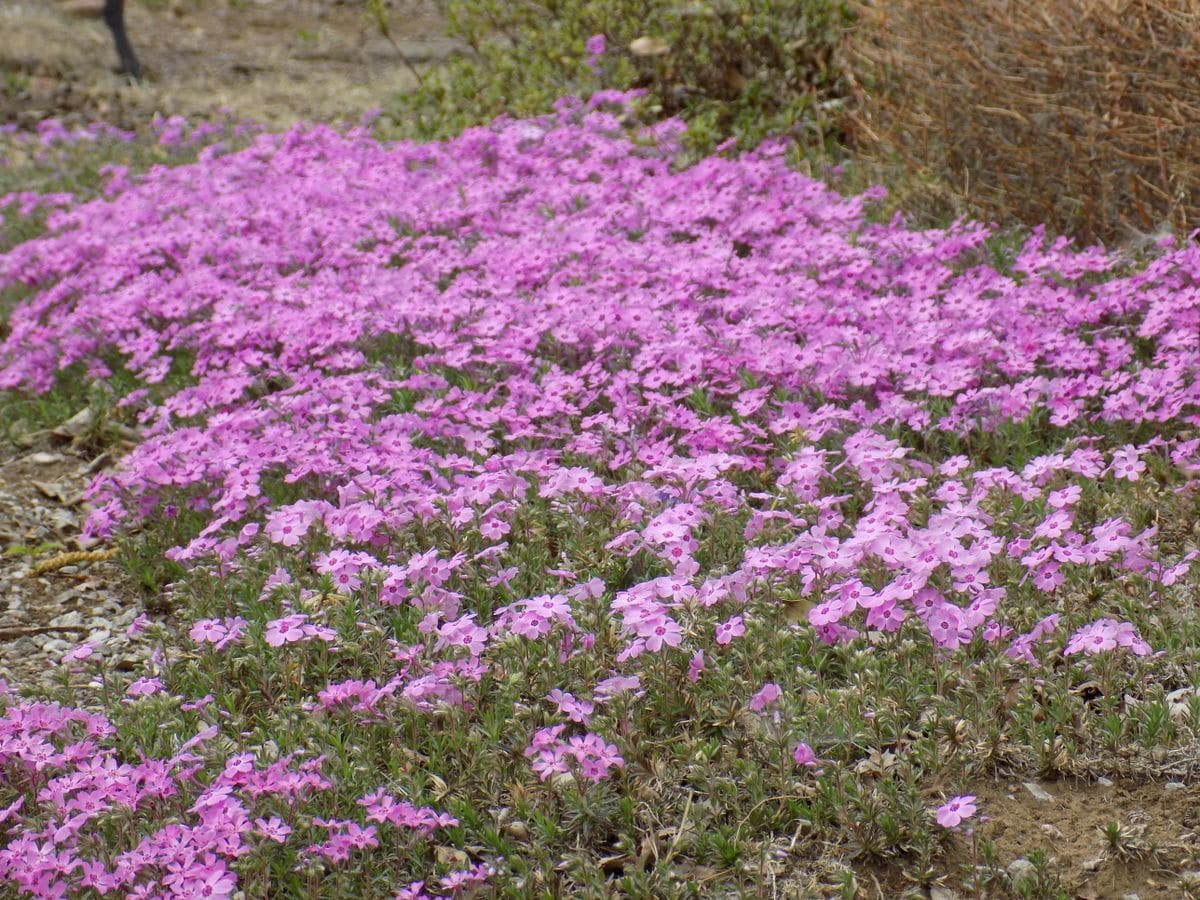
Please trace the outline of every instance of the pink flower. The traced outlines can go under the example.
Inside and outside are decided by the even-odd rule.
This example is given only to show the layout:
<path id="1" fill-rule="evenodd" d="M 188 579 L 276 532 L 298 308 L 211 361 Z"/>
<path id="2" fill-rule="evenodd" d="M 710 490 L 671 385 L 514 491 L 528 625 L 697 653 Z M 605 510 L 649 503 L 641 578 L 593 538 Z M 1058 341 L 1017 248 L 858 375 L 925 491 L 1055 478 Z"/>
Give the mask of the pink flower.
<path id="1" fill-rule="evenodd" d="M 291 827 L 275 816 L 268 819 L 260 818 L 254 820 L 255 832 L 262 837 L 278 843 L 284 843 L 292 831 Z"/>
<path id="2" fill-rule="evenodd" d="M 218 619 L 203 619 L 195 622 L 189 631 L 189 635 L 195 643 L 216 643 L 227 635 L 227 628 Z"/>
<path id="3" fill-rule="evenodd" d="M 735 616 L 730 619 L 717 625 L 715 633 L 715 640 L 717 644 L 722 645 L 729 644 L 734 638 L 739 637 L 745 634 L 744 622 L 742 616 Z"/>
<path id="4" fill-rule="evenodd" d="M 653 652 L 661 650 L 663 646 L 678 647 L 682 641 L 682 632 L 679 624 L 669 617 L 661 617 L 659 620 L 649 625 L 644 636 L 647 648 Z"/>
<path id="5" fill-rule="evenodd" d="M 797 744 L 793 756 L 797 765 L 811 768 L 816 766 L 818 761 L 815 753 L 809 744 L 802 742 Z"/>
<path id="6" fill-rule="evenodd" d="M 85 642 L 68 651 L 62 658 L 62 663 L 84 661 L 93 657 L 95 650 L 95 645 L 89 642 Z"/>
<path id="7" fill-rule="evenodd" d="M 614 675 L 597 683 L 593 691 L 598 702 L 606 702 L 623 693 L 630 692 L 639 697 L 643 695 L 640 688 L 640 676 L 636 675 L 629 676 L 619 675 Z"/>
<path id="8" fill-rule="evenodd" d="M 1139 480 L 1141 475 L 1146 469 L 1146 464 L 1141 460 L 1138 448 L 1131 445 L 1126 445 L 1113 453 L 1112 463 L 1109 470 L 1116 478 L 1135 482 Z"/>
<path id="9" fill-rule="evenodd" d="M 956 828 L 963 822 L 973 817 L 976 812 L 975 795 L 961 795 L 953 798 L 938 808 L 936 812 L 937 822 L 943 827 L 950 829 Z"/>
<path id="10" fill-rule="evenodd" d="M 237 616 L 226 619 L 203 619 L 195 622 L 189 632 L 189 637 L 198 644 L 210 643 L 216 651 L 222 650 L 227 646 L 237 642 L 240 638 L 246 622 L 242 617 Z"/>
<path id="11" fill-rule="evenodd" d="M 160 679 L 151 677 L 146 677 L 138 679 L 131 683 L 127 690 L 127 695 L 131 697 L 143 697 L 150 696 L 163 690 L 163 685 Z"/>
<path id="12" fill-rule="evenodd" d="M 690 661 L 687 676 L 690 682 L 694 684 L 698 682 L 700 675 L 705 670 L 705 655 L 703 649 L 695 653 Z"/>
<path id="13" fill-rule="evenodd" d="M 751 711 L 759 712 L 773 705 L 778 701 L 782 694 L 780 687 L 776 684 L 772 682 L 764 685 L 751 699 L 749 703 L 749 707 Z"/>
<path id="14" fill-rule="evenodd" d="M 1103 618 L 1077 630 L 1068 641 L 1063 653 L 1068 656 L 1079 654 L 1093 655 L 1123 647 L 1138 657 L 1151 654 L 1151 646 L 1141 639 L 1132 623 Z"/>
<path id="15" fill-rule="evenodd" d="M 594 710 L 593 702 L 577 700 L 571 693 L 556 689 L 552 689 L 547 698 L 557 706 L 559 712 L 565 715 L 573 721 L 586 726 L 590 722 L 590 717 Z"/>

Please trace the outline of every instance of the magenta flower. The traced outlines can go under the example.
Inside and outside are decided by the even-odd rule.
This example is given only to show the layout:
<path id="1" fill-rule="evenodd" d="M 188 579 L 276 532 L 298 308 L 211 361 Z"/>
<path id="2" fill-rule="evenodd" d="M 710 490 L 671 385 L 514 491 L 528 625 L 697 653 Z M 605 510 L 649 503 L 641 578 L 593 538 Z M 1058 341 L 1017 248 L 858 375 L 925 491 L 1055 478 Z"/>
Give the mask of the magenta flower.
<path id="1" fill-rule="evenodd" d="M 794 751 L 793 756 L 797 765 L 811 768 L 817 765 L 818 761 L 815 753 L 809 744 L 802 742 L 797 744 Z"/>
<path id="2" fill-rule="evenodd" d="M 720 623 L 716 626 L 715 637 L 716 644 L 725 645 L 730 643 L 734 638 L 739 637 L 745 634 L 744 620 L 741 616 L 735 616 L 725 622 Z"/>
<path id="3" fill-rule="evenodd" d="M 163 685 L 160 679 L 152 677 L 138 678 L 130 684 L 127 690 L 127 696 L 135 698 L 150 696 L 163 690 Z"/>
<path id="4" fill-rule="evenodd" d="M 756 692 L 749 702 L 749 709 L 755 712 L 759 712 L 773 705 L 779 700 L 782 695 L 782 691 L 778 685 L 772 682 L 766 684 Z"/>
<path id="5" fill-rule="evenodd" d="M 275 816 L 268 819 L 260 818 L 254 820 L 255 832 L 262 837 L 277 843 L 284 843 L 292 831 L 291 827 Z"/>

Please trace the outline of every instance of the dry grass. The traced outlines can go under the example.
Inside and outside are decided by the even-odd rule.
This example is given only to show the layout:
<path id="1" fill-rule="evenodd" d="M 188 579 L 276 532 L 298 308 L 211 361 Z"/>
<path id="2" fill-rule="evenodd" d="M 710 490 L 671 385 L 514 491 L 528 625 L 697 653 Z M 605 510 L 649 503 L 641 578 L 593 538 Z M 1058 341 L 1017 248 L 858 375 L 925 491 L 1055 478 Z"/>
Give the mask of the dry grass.
<path id="1" fill-rule="evenodd" d="M 1200 61 L 1195 36 L 1200 33 L 1200 0 L 866 0 L 852 55 L 859 80 L 859 102 L 847 125 L 855 148 L 881 164 L 901 166 L 909 180 L 926 188 L 925 214 L 970 213 L 1005 222 L 1041 223 L 1084 240 L 1119 245 L 1164 228 L 1184 232 L 1200 225 Z"/>

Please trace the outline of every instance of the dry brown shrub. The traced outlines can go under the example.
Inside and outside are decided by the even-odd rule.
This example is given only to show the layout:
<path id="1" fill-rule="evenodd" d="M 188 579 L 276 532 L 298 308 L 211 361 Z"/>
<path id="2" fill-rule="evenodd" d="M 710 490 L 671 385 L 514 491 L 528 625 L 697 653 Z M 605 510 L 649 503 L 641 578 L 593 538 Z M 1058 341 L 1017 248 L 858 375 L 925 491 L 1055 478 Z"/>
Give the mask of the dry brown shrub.
<path id="1" fill-rule="evenodd" d="M 906 198 L 927 215 L 966 212 L 1000 222 L 1047 223 L 1053 230 L 1113 246 L 1165 228 L 1183 232 L 1200 226 L 1200 0 L 866 0 L 851 51 L 859 81 L 858 102 L 847 123 L 852 144 L 875 163 L 901 166 L 910 184 L 921 185 L 928 196 Z"/>

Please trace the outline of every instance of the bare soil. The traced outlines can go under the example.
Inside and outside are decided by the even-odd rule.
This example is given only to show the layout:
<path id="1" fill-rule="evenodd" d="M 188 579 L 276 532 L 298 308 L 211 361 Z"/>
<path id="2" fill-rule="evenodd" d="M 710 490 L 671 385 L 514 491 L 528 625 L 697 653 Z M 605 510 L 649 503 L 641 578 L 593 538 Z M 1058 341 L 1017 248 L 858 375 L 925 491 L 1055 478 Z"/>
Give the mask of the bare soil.
<path id="1" fill-rule="evenodd" d="M 206 118 L 223 109 L 278 129 L 300 120 L 355 121 L 369 110 L 385 105 L 389 96 L 415 86 L 419 72 L 455 51 L 456 45 L 441 34 L 441 20 L 429 0 L 392 0 L 388 8 L 390 42 L 368 15 L 365 0 L 158 0 L 127 3 L 127 30 L 147 72 L 140 85 L 119 74 L 112 38 L 99 15 L 104 0 L 0 0 L 0 121 L 29 126 L 52 115 L 73 123 L 99 120 L 132 128 L 159 114 Z"/>
<path id="2" fill-rule="evenodd" d="M 1184 897 L 1190 877 L 1183 874 L 1197 869 L 1200 850 L 1200 793 L 1194 784 L 1170 781 L 1140 783 L 1116 779 L 1110 784 L 1073 780 L 1034 783 L 1053 799 L 1039 799 L 1019 781 L 983 785 L 979 790 L 980 807 L 990 819 L 980 827 L 983 838 L 994 843 L 999 861 L 1006 867 L 1038 850 L 1053 860 L 1051 867 L 1072 897 L 1083 899 L 1120 898 L 1135 893 L 1142 899 Z M 1114 821 L 1126 831 L 1120 847 L 1109 847 L 1102 829 Z M 1020 872 L 1020 865 L 1009 871 Z M 1191 886 L 1200 890 L 1199 881 Z"/>
<path id="3" fill-rule="evenodd" d="M 0 460 L 0 678 L 14 689 L 53 679 L 62 656 L 83 641 L 96 645 L 98 654 L 123 669 L 132 669 L 144 654 L 139 652 L 141 641 L 129 639 L 125 630 L 144 609 L 145 600 L 113 560 L 82 560 L 61 564 L 84 551 L 103 554 L 105 549 L 79 537 L 86 509 L 82 494 L 96 469 L 112 461 L 111 453 L 95 459 L 68 446 L 55 447 L 50 440 L 41 440 L 33 450 L 6 450 Z"/>

